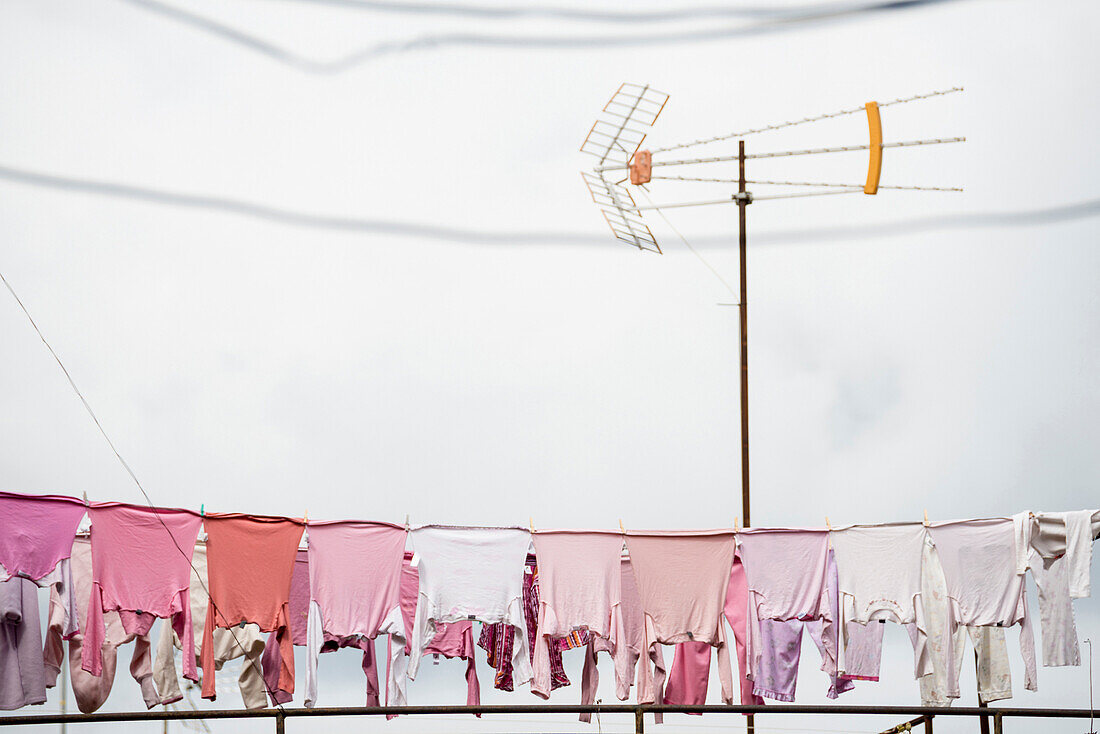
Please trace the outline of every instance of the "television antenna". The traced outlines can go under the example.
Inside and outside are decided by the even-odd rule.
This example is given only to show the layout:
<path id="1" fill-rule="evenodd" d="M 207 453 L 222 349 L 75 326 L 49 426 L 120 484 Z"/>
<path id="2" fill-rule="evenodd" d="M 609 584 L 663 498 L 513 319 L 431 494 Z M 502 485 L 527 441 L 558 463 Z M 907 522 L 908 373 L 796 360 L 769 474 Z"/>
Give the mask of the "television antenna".
<path id="1" fill-rule="evenodd" d="M 740 296 L 739 305 L 742 498 L 743 526 L 750 527 L 748 415 L 747 303 L 746 250 L 746 209 L 753 202 L 856 193 L 875 195 L 880 190 L 960 192 L 962 188 L 933 186 L 880 185 L 884 150 L 965 142 L 965 137 L 940 138 L 884 142 L 880 109 L 964 91 L 961 86 L 880 103 L 874 102 L 834 112 L 643 150 L 642 145 L 670 97 L 648 85 L 622 83 L 605 106 L 579 149 L 597 159 L 595 167 L 581 173 L 592 197 L 600 209 L 615 238 L 641 249 L 661 253 L 661 247 L 644 220 L 644 212 L 684 207 L 735 204 L 739 207 L 739 257 Z M 840 183 L 747 179 L 745 162 L 795 156 L 809 156 L 867 150 L 868 164 L 865 183 Z M 867 115 L 869 140 L 864 144 L 746 153 L 744 137 L 860 113 Z M 667 203 L 638 205 L 631 193 L 631 186 L 644 192 L 653 181 L 719 185 L 721 193 L 708 198 Z M 728 141 L 738 140 L 737 153 L 697 158 L 676 158 L 671 152 Z M 718 178 L 710 168 L 692 176 L 693 167 L 738 163 L 738 178 Z M 757 196 L 746 187 L 751 186 L 784 186 L 794 190 Z M 753 731 L 753 716 L 748 717 L 749 731 Z M 737 186 L 736 192 L 728 192 L 732 184 Z"/>
<path id="2" fill-rule="evenodd" d="M 963 142 L 965 137 L 941 138 L 883 142 L 880 109 L 964 91 L 961 86 L 880 103 L 874 102 L 833 112 L 650 149 L 641 149 L 648 133 L 667 104 L 669 95 L 648 85 L 623 83 L 610 98 L 579 149 L 597 159 L 595 167 L 581 174 L 594 201 L 598 205 L 615 238 L 641 249 L 661 253 L 659 244 L 643 218 L 646 211 L 737 203 L 739 210 L 740 287 L 740 337 L 742 472 L 742 514 L 745 528 L 750 526 L 748 439 L 746 249 L 746 208 L 753 202 L 854 193 L 874 195 L 880 190 L 960 192 L 958 187 L 882 185 L 880 181 L 884 150 Z M 840 183 L 746 179 L 746 161 L 846 152 L 868 150 L 868 166 L 865 183 Z M 869 142 L 865 144 L 746 153 L 744 137 L 865 112 L 868 120 Z M 638 205 L 628 186 L 643 190 L 653 181 L 685 182 L 737 186 L 737 191 L 705 199 Z M 738 139 L 738 154 L 684 159 L 661 154 Z M 723 178 L 710 175 L 682 175 L 685 167 L 737 162 L 738 178 Z M 795 189 L 784 193 L 757 195 L 747 189 L 748 184 L 756 186 L 782 186 Z"/>

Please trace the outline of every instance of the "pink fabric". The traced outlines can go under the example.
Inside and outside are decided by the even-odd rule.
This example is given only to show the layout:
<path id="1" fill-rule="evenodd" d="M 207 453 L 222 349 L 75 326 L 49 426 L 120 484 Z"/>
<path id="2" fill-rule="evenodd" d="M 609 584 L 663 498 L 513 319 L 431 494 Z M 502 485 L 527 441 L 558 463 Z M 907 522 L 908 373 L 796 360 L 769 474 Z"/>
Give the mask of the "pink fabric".
<path id="1" fill-rule="evenodd" d="M 793 529 L 747 529 L 740 533 L 741 553 L 748 590 L 746 659 L 748 677 L 755 678 L 761 654 L 767 649 L 761 635 L 759 620 L 770 619 L 778 621 L 819 618 L 829 608 L 826 590 L 826 569 L 828 553 L 828 531 Z"/>
<path id="2" fill-rule="evenodd" d="M 475 668 L 475 647 L 472 631 L 472 624 L 469 620 L 450 623 L 435 623 L 435 632 L 429 644 L 424 650 L 424 654 L 437 654 L 449 658 L 465 659 L 468 663 L 465 675 L 468 684 L 467 705 L 472 706 L 480 705 L 480 687 Z M 419 574 L 416 568 L 411 565 L 412 553 L 405 552 L 403 560 L 400 593 L 400 605 L 403 622 L 406 630 L 412 630 L 419 596 Z M 406 641 L 405 654 L 411 654 L 411 642 Z"/>
<path id="3" fill-rule="evenodd" d="M 712 653 L 712 647 L 706 643 L 689 641 L 677 644 L 669 671 L 663 702 L 669 705 L 705 705 L 708 687 Z"/>
<path id="4" fill-rule="evenodd" d="M 645 616 L 632 565 L 629 559 L 620 559 L 621 594 L 620 615 L 622 622 L 622 634 L 618 642 L 615 659 L 616 677 L 616 697 L 620 700 L 628 700 L 631 688 L 640 674 L 639 670 L 647 662 L 642 658 L 645 647 Z M 597 636 L 592 636 L 587 647 L 581 682 L 581 705 L 591 705 L 595 703 L 599 680 L 597 657 L 599 652 L 611 652 L 610 640 Z M 665 669 L 662 647 L 657 646 L 654 664 L 662 677 Z M 580 722 L 591 722 L 591 714 L 580 714 Z"/>
<path id="5" fill-rule="evenodd" d="M 0 535 L 0 582 L 16 575 L 35 581 L 49 575 L 63 559 L 70 557 L 73 541 L 79 524 L 85 513 L 84 502 L 71 497 L 50 495 L 35 496 L 0 492 L 0 514 L 4 530 Z"/>
<path id="6" fill-rule="evenodd" d="M 724 630 L 721 621 L 734 553 L 734 533 L 730 530 L 632 532 L 625 535 L 645 613 L 646 647 L 653 662 L 659 644 L 674 644 L 687 641 L 705 642 L 717 648 L 723 702 L 733 703 L 732 679 Z M 638 693 L 639 704 L 663 700 L 664 672 L 643 666 Z"/>
<path id="7" fill-rule="evenodd" d="M 262 632 L 275 632 L 282 662 L 277 688 L 292 694 L 294 689 L 294 658 L 289 629 L 289 595 L 297 551 L 305 526 L 303 521 L 281 517 L 226 513 L 206 515 L 208 579 L 210 598 L 200 657 L 204 673 L 201 696 L 209 700 L 216 700 L 216 688 L 213 637 L 215 628 L 229 628 L 241 623 L 256 623 Z"/>
<path id="8" fill-rule="evenodd" d="M 534 676 L 530 690 L 538 696 L 548 699 L 551 687 L 550 641 L 584 629 L 609 641 L 613 657 L 619 659 L 618 642 L 623 634 L 620 612 L 622 577 L 621 560 L 622 534 L 604 531 L 539 531 L 532 535 L 539 575 L 539 608 L 536 640 L 533 655 Z M 621 666 L 616 665 L 617 678 L 622 676 Z"/>
<path id="9" fill-rule="evenodd" d="M 296 555 L 294 568 L 292 576 L 289 603 L 289 623 L 292 641 L 295 646 L 305 646 L 307 639 L 307 631 L 310 600 L 310 581 L 309 552 L 305 550 L 299 550 Z"/>
<path id="10" fill-rule="evenodd" d="M 747 659 L 748 619 L 748 589 L 744 569 L 740 555 L 735 555 L 732 565 L 724 610 L 724 615 L 733 633 L 739 669 L 739 679 L 742 705 L 764 705 L 763 699 L 753 693 L 753 682 L 748 677 Z"/>
<path id="11" fill-rule="evenodd" d="M 112 689 L 117 666 L 118 648 L 132 641 L 134 645 L 129 668 L 132 676 L 139 684 L 143 699 L 149 709 L 161 703 L 153 678 L 151 647 L 148 635 L 127 634 L 117 611 L 103 614 L 105 635 L 101 650 L 103 665 L 101 675 L 92 675 L 82 668 L 83 635 L 79 632 L 68 639 L 69 659 L 69 674 L 73 693 L 80 713 L 92 713 L 99 709 L 105 702 Z M 66 675 L 61 669 L 64 659 L 63 627 L 65 619 L 65 608 L 58 591 L 55 586 L 50 593 L 49 618 L 44 653 L 48 687 L 54 687 L 58 674 Z M 92 548 L 89 540 L 80 537 L 73 545 L 71 557 L 73 590 L 76 602 L 78 627 L 85 630 L 92 585 Z"/>
<path id="12" fill-rule="evenodd" d="M 109 502 L 91 504 L 87 510 L 92 523 L 91 546 L 93 577 L 82 651 L 82 668 L 95 676 L 103 672 L 101 648 L 105 641 L 105 612 L 118 611 L 127 634 L 147 635 L 156 618 L 171 618 L 184 650 L 193 650 L 194 640 L 191 620 L 189 594 L 192 555 L 202 521 L 200 516 L 188 510 L 153 508 Z M 193 655 L 183 655 L 183 675 L 194 682 L 199 679 Z"/>
<path id="13" fill-rule="evenodd" d="M 321 612 L 323 632 L 338 636 L 361 635 L 372 639 L 378 634 L 387 618 L 399 605 L 400 599 L 402 564 L 407 533 L 404 528 L 383 523 L 349 522 L 309 523 L 309 563 L 311 600 L 317 603 Z"/>

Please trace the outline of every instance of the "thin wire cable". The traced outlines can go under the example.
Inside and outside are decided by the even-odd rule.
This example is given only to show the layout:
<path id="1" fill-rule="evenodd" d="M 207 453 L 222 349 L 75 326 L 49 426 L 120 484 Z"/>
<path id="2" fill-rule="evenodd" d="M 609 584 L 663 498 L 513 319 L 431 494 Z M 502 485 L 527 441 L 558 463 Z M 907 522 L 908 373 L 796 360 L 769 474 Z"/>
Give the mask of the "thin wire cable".
<path id="1" fill-rule="evenodd" d="M 760 133 L 862 112 L 867 108 L 861 106 L 801 119 L 736 132 L 654 149 L 650 152 L 655 153 L 692 147 Z M 951 88 L 894 100 L 878 104 L 879 108 L 916 101 L 963 91 L 963 87 Z"/>
<path id="2" fill-rule="evenodd" d="M 806 186 L 835 188 L 840 187 L 863 187 L 863 184 L 852 184 L 836 183 L 792 181 L 747 180 L 745 184 L 763 185 Z M 740 179 L 697 177 L 671 176 L 651 176 L 651 180 L 671 180 L 695 182 L 728 183 L 734 184 L 738 183 Z M 889 185 L 878 185 L 879 189 L 928 191 L 951 192 L 961 192 L 965 190 L 960 187 L 940 187 Z"/>
<path id="3" fill-rule="evenodd" d="M 727 280 L 691 245 L 687 239 L 671 222 L 660 208 L 655 208 L 657 212 L 669 228 L 678 235 L 683 243 L 687 248 L 723 285 L 735 298 L 739 298 L 739 294 L 733 288 Z M 648 202 L 653 205 L 652 200 L 643 186 L 638 187 Z"/>
<path id="4" fill-rule="evenodd" d="M 174 545 L 183 557 L 187 559 L 192 570 L 209 599 L 215 614 L 220 614 L 213 597 L 195 566 L 192 559 L 183 549 L 161 516 L 159 510 L 153 504 L 150 497 L 130 466 L 121 455 L 58 355 L 46 338 L 22 301 L 1 271 L 0 279 L 20 307 L 42 342 L 53 357 L 111 450 L 140 491 L 151 511 L 168 534 Z M 252 664 L 259 676 L 268 698 L 273 701 L 272 694 L 263 678 L 263 672 L 256 660 L 251 660 Z M 233 629 L 228 627 L 235 643 L 241 650 L 245 649 Z M 275 704 L 281 711 L 284 706 L 276 701 Z"/>

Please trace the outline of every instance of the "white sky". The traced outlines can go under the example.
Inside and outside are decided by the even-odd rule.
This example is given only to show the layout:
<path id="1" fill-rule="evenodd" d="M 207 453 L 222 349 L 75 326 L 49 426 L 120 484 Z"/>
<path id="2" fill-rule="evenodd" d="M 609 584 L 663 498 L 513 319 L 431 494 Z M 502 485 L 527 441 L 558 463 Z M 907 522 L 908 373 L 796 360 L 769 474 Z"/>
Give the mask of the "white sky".
<path id="1" fill-rule="evenodd" d="M 798 525 L 960 517 L 1098 505 L 1100 402 L 1099 182 L 1095 174 L 1100 5 L 1083 3 L 949 1 L 738 32 L 768 18 L 690 17 L 654 23 L 584 22 L 542 15 L 497 19 L 462 13 L 390 12 L 312 1 L 8 0 L 0 6 L 0 264 L 157 504 L 334 518 L 583 526 L 678 527 L 729 525 L 740 511 L 736 309 L 715 305 L 735 300 L 657 217 L 646 217 L 667 254 L 640 253 L 612 240 L 577 173 L 593 161 L 576 150 L 601 107 L 622 80 L 649 83 L 672 96 L 648 141 L 656 146 L 958 85 L 966 93 L 883 110 L 886 140 L 965 135 L 967 144 L 886 151 L 883 184 L 965 185 L 965 194 L 893 192 L 755 204 L 749 209 L 750 385 L 754 525 Z M 141 500 L 16 305 L 0 296 L 0 487 L 21 492 L 87 492 L 92 499 Z M 736 208 L 670 210 L 669 219 L 729 281 L 736 282 Z M 881 683 L 862 686 L 840 703 L 917 704 L 905 634 L 892 628 Z M 286 212 L 351 220 L 344 228 L 293 225 L 205 206 L 150 201 L 94 182 L 255 204 Z M 750 152 L 866 142 L 865 117 L 859 116 L 748 138 Z M 865 155 L 750 162 L 749 177 L 863 181 Z M 1040 669 L 1040 692 L 1026 693 L 1014 641 L 1015 706 L 1087 706 L 1086 669 Z M 322 662 L 322 705 L 362 703 L 357 657 L 350 651 Z M 417 703 L 462 703 L 462 664 L 427 667 L 409 695 Z M 560 716 L 549 724 L 463 719 L 445 725 L 453 731 L 576 731 L 577 723 Z M 874 731 L 896 721 L 769 719 L 757 729 Z M 656 201 L 727 194 L 722 186 L 654 182 Z M 825 702 L 815 651 L 807 648 L 798 702 Z M 453 42 L 363 57 L 360 50 L 441 33 Z M 108 711 L 140 707 L 135 684 L 120 670 Z M 1100 634 L 1100 606 L 1095 598 L 1076 605 L 1081 638 Z M 1014 731 L 1085 731 L 1085 722 L 1011 723 Z M 700 6 L 655 2 L 596 6 L 621 11 Z M 484 674 L 485 702 L 535 702 L 526 692 L 497 697 Z M 214 731 L 269 731 L 269 723 L 213 724 Z M 323 731 L 336 724 L 292 721 L 287 731 Z M 402 732 L 440 722 L 369 724 Z M 937 732 L 977 728 L 938 720 Z M 577 701 L 576 684 L 552 700 Z M 741 725 L 707 718 L 691 727 Z M 973 703 L 971 671 L 962 704 Z"/>

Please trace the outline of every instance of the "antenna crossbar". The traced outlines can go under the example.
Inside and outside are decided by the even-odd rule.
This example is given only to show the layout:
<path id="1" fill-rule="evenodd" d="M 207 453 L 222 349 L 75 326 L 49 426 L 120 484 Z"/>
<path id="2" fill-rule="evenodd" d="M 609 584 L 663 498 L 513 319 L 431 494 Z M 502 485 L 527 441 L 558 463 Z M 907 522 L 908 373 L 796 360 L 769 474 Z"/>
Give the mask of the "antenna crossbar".
<path id="1" fill-rule="evenodd" d="M 864 145 L 844 146 L 759 153 L 746 155 L 744 159 L 760 159 L 793 156 L 869 150 L 871 146 L 865 143 Z M 653 160 L 652 167 L 664 166 L 687 165 L 735 161 L 739 159 L 737 155 L 666 161 Z M 882 144 L 881 148 L 889 148 L 908 147 L 961 142 L 965 142 L 966 137 L 954 137 L 921 140 L 890 142 Z M 627 170 L 629 165 L 607 165 L 596 167 L 596 171 Z"/>
<path id="2" fill-rule="evenodd" d="M 753 134 L 771 131 L 798 125 L 864 112 L 865 106 L 857 107 L 781 123 L 735 132 L 654 149 L 653 154 L 687 148 L 742 137 Z M 931 92 L 893 100 L 879 104 L 879 108 L 888 106 L 916 101 L 963 91 L 964 87 L 953 87 L 953 88 Z"/>
<path id="3" fill-rule="evenodd" d="M 863 188 L 864 184 L 832 183 L 824 182 L 789 181 L 753 180 L 746 180 L 746 184 L 759 185 L 801 186 L 840 188 L 847 188 L 856 187 Z M 733 178 L 720 178 L 673 176 L 652 176 L 651 180 L 669 180 L 695 182 L 722 183 L 738 184 L 739 179 Z M 963 192 L 963 188 L 957 187 L 907 186 L 899 185 L 880 185 L 878 189 L 929 191 L 952 192 Z"/>

